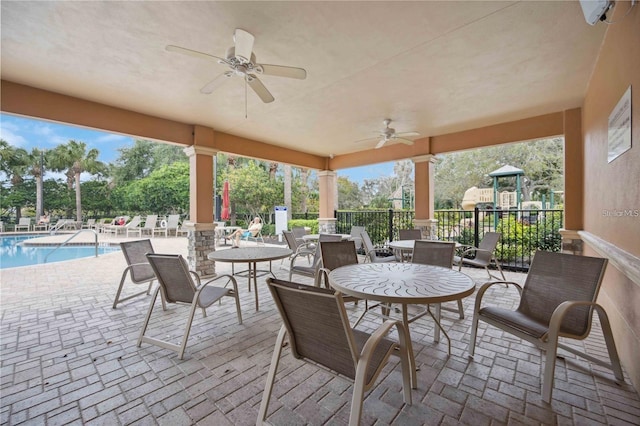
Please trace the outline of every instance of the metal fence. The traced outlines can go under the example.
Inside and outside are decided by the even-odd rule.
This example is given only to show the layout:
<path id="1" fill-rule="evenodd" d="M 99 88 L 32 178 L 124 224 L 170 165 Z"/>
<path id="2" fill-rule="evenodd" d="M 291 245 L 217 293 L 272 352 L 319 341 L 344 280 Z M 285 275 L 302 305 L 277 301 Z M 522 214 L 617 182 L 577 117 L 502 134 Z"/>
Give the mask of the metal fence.
<path id="1" fill-rule="evenodd" d="M 477 246 L 485 233 L 492 231 L 499 232 L 503 235 L 495 253 L 498 260 L 504 268 L 514 270 L 528 270 L 531 257 L 536 250 L 561 251 L 561 238 L 559 231 L 563 222 L 563 210 L 481 210 L 477 208 L 473 211 L 455 210 L 435 210 L 435 217 L 438 221 L 436 227 L 438 239 L 459 242 L 463 244 Z M 365 226 L 375 245 L 381 246 L 398 239 L 398 229 L 413 229 L 414 211 L 375 210 L 373 211 L 335 211 L 336 225 L 336 233 L 349 233 L 352 226 Z"/>

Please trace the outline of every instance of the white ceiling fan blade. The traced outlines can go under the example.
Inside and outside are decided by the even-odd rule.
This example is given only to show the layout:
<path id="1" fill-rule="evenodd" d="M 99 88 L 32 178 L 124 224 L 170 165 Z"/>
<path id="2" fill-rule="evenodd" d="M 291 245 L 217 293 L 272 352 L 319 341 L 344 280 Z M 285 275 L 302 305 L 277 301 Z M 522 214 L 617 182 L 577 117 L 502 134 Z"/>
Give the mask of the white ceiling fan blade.
<path id="1" fill-rule="evenodd" d="M 398 141 L 407 145 L 412 145 L 415 143 L 411 140 L 399 137 L 396 136 L 394 139 L 394 140 L 398 140 Z"/>
<path id="2" fill-rule="evenodd" d="M 194 57 L 203 58 L 218 63 L 221 61 L 226 64 L 226 60 L 216 56 L 193 50 L 173 45 L 167 45 L 166 50 L 170 52 L 174 52 L 183 54 Z"/>
<path id="3" fill-rule="evenodd" d="M 233 75 L 228 72 L 226 72 L 219 75 L 200 89 L 200 93 L 205 94 L 210 94 L 228 80 Z"/>
<path id="4" fill-rule="evenodd" d="M 403 132 L 401 133 L 395 133 L 396 136 L 401 138 L 418 136 L 421 135 L 417 132 Z"/>
<path id="5" fill-rule="evenodd" d="M 248 84 L 261 99 L 265 103 L 269 103 L 275 100 L 273 96 L 258 78 L 253 75 L 251 75 L 246 78 Z"/>
<path id="6" fill-rule="evenodd" d="M 276 65 L 260 64 L 259 68 L 262 74 L 267 75 L 282 77 L 298 79 L 306 79 L 307 74 L 305 69 L 301 68 L 284 66 Z"/>
<path id="7" fill-rule="evenodd" d="M 251 61 L 252 50 L 254 43 L 254 36 L 246 31 L 238 28 L 234 31 L 235 53 L 235 57 L 242 61 L 243 63 L 247 63 Z"/>
<path id="8" fill-rule="evenodd" d="M 378 149 L 385 145 L 385 143 L 388 141 L 385 139 L 381 139 L 375 147 L 375 149 Z"/>

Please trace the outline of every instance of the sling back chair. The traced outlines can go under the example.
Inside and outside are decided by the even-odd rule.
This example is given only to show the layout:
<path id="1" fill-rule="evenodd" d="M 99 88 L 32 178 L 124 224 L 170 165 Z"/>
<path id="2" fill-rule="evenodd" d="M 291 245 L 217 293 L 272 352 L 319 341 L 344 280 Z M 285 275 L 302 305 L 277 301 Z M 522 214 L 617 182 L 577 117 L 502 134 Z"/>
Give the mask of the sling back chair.
<path id="1" fill-rule="evenodd" d="M 373 244 L 371 239 L 367 231 L 363 231 L 361 235 L 366 257 L 365 261 L 367 260 L 372 263 L 391 262 L 395 262 L 397 259 L 393 252 L 386 249 L 376 249 Z"/>
<path id="2" fill-rule="evenodd" d="M 230 275 L 220 275 L 213 279 L 201 284 L 199 276 L 194 272 L 189 270 L 186 261 L 181 255 L 163 254 L 148 254 L 147 258 L 160 284 L 154 293 L 137 342 L 137 347 L 141 346 L 142 342 L 148 343 L 178 352 L 179 360 L 183 358 L 196 308 L 201 308 L 205 318 L 206 316 L 206 309 L 224 296 L 235 298 L 238 323 L 242 325 L 242 319 L 238 294 L 237 283 L 234 277 Z M 190 305 L 190 309 L 182 339 L 180 344 L 175 344 L 145 335 L 158 293 L 162 292 L 167 303 L 181 303 Z M 209 284 L 222 279 L 228 280 L 225 286 L 230 282 L 233 288 L 217 287 Z"/>
<path id="3" fill-rule="evenodd" d="M 454 256 L 454 264 L 458 266 L 460 271 L 463 265 L 466 265 L 485 268 L 490 278 L 498 278 L 491 275 L 489 268 L 492 262 L 495 263 L 496 267 L 500 273 L 503 281 L 505 277 L 499 263 L 494 256 L 494 252 L 501 237 L 501 234 L 496 232 L 486 232 L 477 247 L 466 246 L 465 250 L 458 256 Z M 474 259 L 466 258 L 465 256 L 471 254 L 475 254 Z"/>
<path id="4" fill-rule="evenodd" d="M 455 243 L 451 242 L 433 241 L 424 241 L 416 240 L 414 244 L 414 248 L 412 256 L 412 263 L 439 266 L 451 269 L 453 265 L 453 260 L 455 253 Z M 464 314 L 462 300 L 457 300 L 459 318 L 464 320 Z M 438 306 L 438 310 L 437 314 L 439 319 L 440 315 Z"/>
<path id="5" fill-rule="evenodd" d="M 312 249 L 307 243 L 298 241 L 292 231 L 282 231 L 289 249 L 293 252 L 289 259 L 290 259 L 294 256 L 300 252 L 303 252 L 303 255 L 307 256 L 307 258 L 310 262 L 310 257 L 315 254 L 315 244 Z"/>
<path id="6" fill-rule="evenodd" d="M 473 357 L 476 343 L 478 321 L 482 320 L 488 323 L 535 345 L 546 352 L 546 359 L 542 387 L 542 398 L 549 404 L 552 396 L 557 349 L 560 348 L 595 363 L 612 369 L 617 380 L 624 382 L 621 366 L 606 311 L 596 301 L 607 263 L 607 259 L 550 252 L 537 251 L 523 287 L 513 282 L 521 296 L 519 307 L 514 311 L 498 307 L 481 307 L 482 299 L 488 288 L 497 283 L 506 283 L 502 281 L 486 283 L 480 289 L 476 297 L 469 349 L 469 354 Z M 598 313 L 611 364 L 558 342 L 559 337 L 582 340 L 589 335 L 594 310 Z"/>
<path id="7" fill-rule="evenodd" d="M 293 273 L 312 278 L 316 281 L 316 276 L 319 268 L 322 267 L 322 260 L 321 251 L 316 247 L 313 253 L 314 256 L 310 265 L 295 265 L 296 261 L 301 257 L 307 256 L 308 252 L 301 251 L 294 254 L 290 261 L 289 276 L 289 280 L 291 280 Z M 319 243 L 327 241 L 341 241 L 341 235 L 320 234 L 318 241 Z"/>
<path id="8" fill-rule="evenodd" d="M 397 232 L 399 232 L 399 240 L 418 240 L 422 239 L 422 233 L 420 229 L 401 229 Z"/>
<path id="9" fill-rule="evenodd" d="M 112 308 L 116 310 L 117 304 L 130 299 L 144 294 L 149 295 L 151 291 L 152 284 L 156 277 L 154 272 L 150 265 L 146 256 L 147 253 L 154 253 L 153 247 L 149 239 L 120 242 L 121 250 L 127 263 L 127 266 L 122 274 L 120 283 L 113 303 Z M 136 285 L 143 284 L 148 284 L 147 290 L 121 298 L 123 288 L 128 274 L 130 275 L 131 282 Z M 163 309 L 166 309 L 164 297 L 162 297 Z"/>
<path id="10" fill-rule="evenodd" d="M 288 335 L 289 345 L 294 358 L 315 363 L 354 381 L 349 425 L 358 425 L 362 414 L 364 393 L 371 389 L 391 354 L 398 355 L 401 359 L 404 403 L 411 404 L 411 390 L 409 364 L 409 357 L 406 344 L 408 337 L 402 322 L 387 320 L 371 334 L 351 328 L 345 308 L 342 294 L 333 290 L 269 278 L 267 283 L 283 322 L 277 337 L 256 424 L 263 424 L 267 417 L 269 404 L 283 347 L 285 335 Z M 398 341 L 391 340 L 385 336 L 395 327 L 399 337 Z"/>

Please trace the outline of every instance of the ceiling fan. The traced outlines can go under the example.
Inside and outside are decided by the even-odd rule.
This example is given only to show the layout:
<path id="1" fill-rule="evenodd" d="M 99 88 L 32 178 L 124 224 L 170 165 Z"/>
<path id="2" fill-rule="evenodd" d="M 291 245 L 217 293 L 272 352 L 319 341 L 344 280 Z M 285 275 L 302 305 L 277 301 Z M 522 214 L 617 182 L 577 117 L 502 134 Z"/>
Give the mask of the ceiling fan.
<path id="1" fill-rule="evenodd" d="M 390 141 L 398 141 L 408 145 L 413 145 L 413 141 L 406 138 L 409 137 L 419 136 L 420 134 L 416 132 L 408 132 L 396 133 L 396 129 L 389 127 L 392 120 L 388 118 L 383 121 L 385 127 L 379 133 L 380 139 L 374 149 L 378 149 L 380 148 Z M 374 138 L 369 138 L 361 140 L 364 141 L 370 140 Z"/>
<path id="2" fill-rule="evenodd" d="M 255 37 L 250 33 L 239 28 L 234 31 L 234 46 L 228 48 L 224 58 L 193 50 L 173 45 L 167 45 L 166 50 L 213 61 L 220 64 L 226 65 L 231 69 L 219 75 L 200 89 L 202 94 L 210 94 L 234 75 L 242 77 L 247 85 L 257 94 L 264 103 L 274 102 L 274 97 L 256 75 L 268 75 L 299 79 L 306 79 L 306 70 L 302 68 L 257 63 L 253 48 Z"/>

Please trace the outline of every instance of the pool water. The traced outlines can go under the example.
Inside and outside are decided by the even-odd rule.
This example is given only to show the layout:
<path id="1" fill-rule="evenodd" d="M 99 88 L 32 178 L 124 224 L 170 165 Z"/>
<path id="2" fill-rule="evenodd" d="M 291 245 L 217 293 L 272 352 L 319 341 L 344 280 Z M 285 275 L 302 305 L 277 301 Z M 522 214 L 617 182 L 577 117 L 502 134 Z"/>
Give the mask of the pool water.
<path id="1" fill-rule="evenodd" d="M 81 246 L 73 245 L 60 248 L 50 255 L 56 246 L 23 246 L 21 243 L 25 240 L 38 237 L 37 235 L 25 236 L 4 236 L 0 237 L 0 269 L 3 269 L 41 264 L 45 264 L 45 257 L 49 255 L 46 263 L 50 263 L 95 256 L 95 246 Z M 119 247 L 98 247 L 98 255 L 119 251 Z"/>

